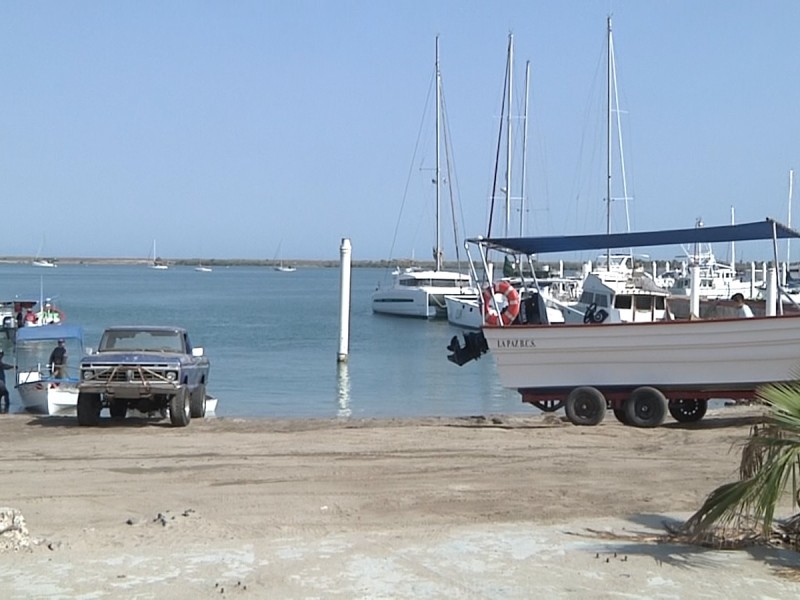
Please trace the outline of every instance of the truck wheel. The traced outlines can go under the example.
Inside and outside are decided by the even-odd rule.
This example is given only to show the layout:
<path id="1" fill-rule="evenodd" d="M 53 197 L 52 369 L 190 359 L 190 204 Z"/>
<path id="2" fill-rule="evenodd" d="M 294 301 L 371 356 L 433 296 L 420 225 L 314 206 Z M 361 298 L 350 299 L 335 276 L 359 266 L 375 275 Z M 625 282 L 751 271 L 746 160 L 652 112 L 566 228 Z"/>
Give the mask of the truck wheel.
<path id="1" fill-rule="evenodd" d="M 176 427 L 184 427 L 188 425 L 191 418 L 190 407 L 186 388 L 182 387 L 177 390 L 177 393 L 171 396 L 169 403 L 170 420 L 172 425 Z"/>
<path id="2" fill-rule="evenodd" d="M 565 407 L 566 414 L 568 418 L 573 424 L 591 426 L 600 424 L 604 418 L 607 408 L 605 398 L 600 391 L 593 387 L 586 386 L 573 389 L 568 396 L 566 400 Z"/>
<path id="3" fill-rule="evenodd" d="M 110 400 L 109 405 L 109 411 L 112 419 L 124 419 L 127 414 L 127 401 L 124 399 L 115 398 Z"/>
<path id="4" fill-rule="evenodd" d="M 676 421 L 684 423 L 700 421 L 706 413 L 707 409 L 707 400 L 703 399 L 681 399 L 670 402 L 668 408 L 671 415 Z"/>
<path id="5" fill-rule="evenodd" d="M 102 407 L 101 399 L 99 394 L 79 392 L 77 403 L 77 418 L 79 426 L 95 426 L 98 424 Z"/>
<path id="6" fill-rule="evenodd" d="M 630 425 L 646 428 L 659 426 L 664 420 L 667 410 L 667 401 L 663 393 L 654 387 L 643 386 L 634 390 L 625 404 L 626 415 Z"/>
<path id="7" fill-rule="evenodd" d="M 206 409 L 206 386 L 203 384 L 199 384 L 190 397 L 190 410 L 191 418 L 201 418 L 205 417 Z"/>

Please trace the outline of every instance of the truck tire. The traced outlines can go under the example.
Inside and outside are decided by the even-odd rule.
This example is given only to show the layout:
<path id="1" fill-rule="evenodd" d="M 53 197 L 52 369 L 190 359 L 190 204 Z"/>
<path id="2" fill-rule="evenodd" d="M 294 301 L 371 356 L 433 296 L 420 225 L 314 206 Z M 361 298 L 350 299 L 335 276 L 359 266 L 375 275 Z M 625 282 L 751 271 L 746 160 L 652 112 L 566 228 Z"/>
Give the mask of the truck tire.
<path id="1" fill-rule="evenodd" d="M 112 419 L 120 420 L 125 418 L 127 415 L 127 401 L 124 399 L 116 398 L 112 398 L 109 402 L 109 411 Z"/>
<path id="2" fill-rule="evenodd" d="M 205 417 L 206 409 L 206 387 L 204 384 L 200 384 L 195 388 L 190 397 L 190 412 L 191 418 L 201 418 Z"/>
<path id="3" fill-rule="evenodd" d="M 565 410 L 568 418 L 574 425 L 592 426 L 597 425 L 603 421 L 607 408 L 605 397 L 600 391 L 593 387 L 588 386 L 584 386 L 573 389 L 568 396 L 565 403 Z"/>
<path id="4" fill-rule="evenodd" d="M 662 423 L 667 413 L 667 401 L 662 392 L 655 388 L 647 386 L 637 388 L 633 391 L 630 397 L 625 403 L 625 407 L 626 415 L 630 425 L 637 427 L 647 428 L 656 427 Z"/>
<path id="5" fill-rule="evenodd" d="M 173 427 L 184 427 L 188 425 L 191 419 L 191 415 L 188 394 L 186 388 L 180 387 L 175 394 L 170 397 L 169 406 L 170 420 Z"/>
<path id="6" fill-rule="evenodd" d="M 102 406 L 100 394 L 79 392 L 76 409 L 77 413 L 77 418 L 79 426 L 96 426 L 99 422 L 100 414 Z"/>
<path id="7" fill-rule="evenodd" d="M 682 399 L 669 402 L 668 408 L 670 413 L 675 420 L 682 423 L 696 422 L 703 418 L 707 410 L 707 400 L 703 399 Z"/>

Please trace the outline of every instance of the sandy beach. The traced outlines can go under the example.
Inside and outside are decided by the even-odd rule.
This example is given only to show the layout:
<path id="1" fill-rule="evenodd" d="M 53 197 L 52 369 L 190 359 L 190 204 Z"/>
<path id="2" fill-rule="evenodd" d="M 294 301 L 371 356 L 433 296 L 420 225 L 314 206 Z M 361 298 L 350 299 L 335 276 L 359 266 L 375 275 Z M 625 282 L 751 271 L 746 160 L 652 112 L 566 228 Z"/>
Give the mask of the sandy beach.
<path id="1" fill-rule="evenodd" d="M 0 415 L 0 434 L 5 452 L 0 505 L 21 513 L 31 546 L 0 551 L 0 586 L 3 598 L 605 598 L 797 598 L 800 594 L 800 554 L 766 546 L 730 552 L 659 542 L 664 523 L 687 517 L 716 485 L 734 479 L 739 459 L 738 447 L 761 414 L 757 407 L 731 407 L 712 412 L 702 422 L 687 426 L 671 422 L 653 430 L 626 428 L 609 417 L 600 427 L 576 428 L 557 415 L 340 422 L 335 420 L 281 421 L 220 418 L 193 422 L 185 429 L 173 429 L 164 422 L 131 420 L 80 429 L 74 419 Z"/>

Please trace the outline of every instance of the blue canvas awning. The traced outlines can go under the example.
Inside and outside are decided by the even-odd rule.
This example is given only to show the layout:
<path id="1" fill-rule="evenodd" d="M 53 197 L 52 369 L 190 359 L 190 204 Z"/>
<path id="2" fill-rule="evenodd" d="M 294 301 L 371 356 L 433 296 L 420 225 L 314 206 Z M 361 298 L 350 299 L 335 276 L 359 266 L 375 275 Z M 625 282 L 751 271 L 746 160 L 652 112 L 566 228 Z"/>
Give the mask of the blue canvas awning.
<path id="1" fill-rule="evenodd" d="M 699 243 L 710 243 L 800 238 L 800 233 L 771 219 L 765 221 L 733 225 L 642 232 L 561 236 L 506 238 L 473 238 L 467 241 L 498 250 L 529 255 L 534 254 L 588 250 L 599 250 Z"/>
<path id="2" fill-rule="evenodd" d="M 55 341 L 59 339 L 72 339 L 83 340 L 83 331 L 80 326 L 72 324 L 54 324 L 48 325 L 23 327 L 17 330 L 16 339 L 17 343 L 28 341 L 43 341 L 50 340 Z"/>

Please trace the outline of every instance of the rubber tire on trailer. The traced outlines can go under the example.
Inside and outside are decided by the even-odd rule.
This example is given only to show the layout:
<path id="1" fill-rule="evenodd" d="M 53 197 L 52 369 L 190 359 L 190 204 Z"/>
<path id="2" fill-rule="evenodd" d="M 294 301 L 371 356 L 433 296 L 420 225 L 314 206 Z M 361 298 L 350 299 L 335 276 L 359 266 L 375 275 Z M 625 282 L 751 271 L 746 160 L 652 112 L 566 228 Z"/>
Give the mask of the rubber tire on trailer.
<path id="1" fill-rule="evenodd" d="M 127 415 L 127 401 L 124 399 L 114 398 L 109 401 L 109 410 L 111 418 L 117 420 L 125 419 Z"/>
<path id="2" fill-rule="evenodd" d="M 626 415 L 630 425 L 637 427 L 646 428 L 657 427 L 662 423 L 666 415 L 668 402 L 662 392 L 655 388 L 647 386 L 643 386 L 634 390 L 625 404 Z"/>
<path id="3" fill-rule="evenodd" d="M 603 421 L 607 408 L 606 400 L 602 393 L 594 387 L 586 386 L 573 389 L 568 396 L 565 403 L 565 410 L 568 418 L 574 425 L 592 426 L 597 425 Z"/>
<path id="4" fill-rule="evenodd" d="M 621 408 L 614 408 L 613 411 L 614 415 L 619 422 L 625 425 L 630 425 L 626 412 L 625 407 Z"/>
<path id="5" fill-rule="evenodd" d="M 707 400 L 703 399 L 681 399 L 670 402 L 668 408 L 670 413 L 675 420 L 682 423 L 696 422 L 702 419 L 705 415 L 707 411 Z"/>
<path id="6" fill-rule="evenodd" d="M 190 398 L 190 412 L 191 418 L 201 418 L 205 417 L 206 409 L 206 386 L 203 384 L 199 384 L 191 395 Z"/>
<path id="7" fill-rule="evenodd" d="M 188 395 L 186 388 L 180 387 L 175 394 L 170 397 L 169 406 L 170 420 L 173 427 L 186 427 L 190 422 L 191 418 L 190 405 Z"/>
<path id="8" fill-rule="evenodd" d="M 76 406 L 77 418 L 79 426 L 96 426 L 99 422 L 102 405 L 100 394 L 88 393 L 79 393 Z"/>

